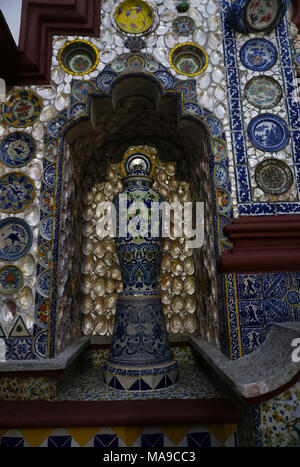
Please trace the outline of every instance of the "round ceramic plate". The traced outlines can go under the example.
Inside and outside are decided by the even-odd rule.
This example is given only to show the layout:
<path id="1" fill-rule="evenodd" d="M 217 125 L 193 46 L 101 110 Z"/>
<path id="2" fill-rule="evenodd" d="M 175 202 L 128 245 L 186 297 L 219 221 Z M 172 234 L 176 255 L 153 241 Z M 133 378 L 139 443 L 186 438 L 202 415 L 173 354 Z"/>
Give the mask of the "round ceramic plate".
<path id="1" fill-rule="evenodd" d="M 50 270 L 46 270 L 39 274 L 39 276 L 37 278 L 37 290 L 39 294 L 43 297 L 48 298 L 50 294 L 50 280 L 51 276 L 50 274 Z"/>
<path id="2" fill-rule="evenodd" d="M 47 130 L 48 128 L 48 133 L 51 137 L 56 138 L 57 138 L 61 129 L 68 121 L 69 120 L 65 117 L 61 116 L 56 116 L 58 117 L 53 118 L 48 124 Z"/>
<path id="3" fill-rule="evenodd" d="M 22 287 L 23 283 L 23 277 L 22 273 L 20 269 L 13 265 L 8 265 L 0 268 L 0 293 L 5 294 L 12 294 L 18 291 Z"/>
<path id="4" fill-rule="evenodd" d="M 159 65 L 158 63 L 153 56 L 149 54 L 145 54 L 144 56 L 145 62 L 145 69 L 150 73 L 154 73 L 158 71 L 159 69 Z"/>
<path id="5" fill-rule="evenodd" d="M 217 137 L 221 135 L 222 131 L 222 124 L 220 120 L 213 116 L 207 116 L 205 119 L 205 121 L 209 128 L 211 132 L 213 137 Z"/>
<path id="6" fill-rule="evenodd" d="M 293 174 L 291 170 L 287 164 L 282 161 L 275 159 L 267 159 L 260 162 L 257 166 L 255 170 L 255 179 L 257 184 L 260 189 L 266 193 L 274 195 L 279 195 L 287 192 L 291 188 L 293 181 Z"/>
<path id="7" fill-rule="evenodd" d="M 34 337 L 33 344 L 34 353 L 36 354 L 38 358 L 47 358 L 48 344 L 48 334 L 47 330 L 44 330 L 40 332 Z"/>
<path id="8" fill-rule="evenodd" d="M 274 65 L 277 59 L 277 52 L 275 46 L 269 41 L 265 39 L 261 38 L 256 38 L 250 40 L 243 44 L 240 51 L 240 58 L 242 62 L 245 67 L 252 70 L 261 72 L 270 69 Z"/>
<path id="9" fill-rule="evenodd" d="M 29 226 L 26 222 L 18 218 L 13 217 L 9 218 L 6 218 L 0 221 L 0 259 L 5 260 L 11 261 L 16 260 L 26 255 L 30 249 L 32 244 L 32 238 L 33 240 L 32 232 Z"/>
<path id="10" fill-rule="evenodd" d="M 98 91 L 96 86 L 94 82 L 90 81 L 79 80 L 74 83 L 72 87 L 72 95 L 75 99 L 81 103 L 85 103 L 85 95 L 88 93 L 96 92 Z"/>
<path id="11" fill-rule="evenodd" d="M 283 6 L 279 4 L 278 0 L 263 0 L 259 1 L 255 0 L 249 0 L 245 8 L 245 21 L 249 29 L 254 32 L 263 32 L 268 30 L 272 30 L 274 26 L 275 26 L 280 15 L 280 9 Z"/>
<path id="12" fill-rule="evenodd" d="M 133 54 L 129 56 L 127 60 L 126 65 L 130 70 L 135 71 L 139 71 L 145 68 L 145 61 L 143 57 L 139 54 Z"/>
<path id="13" fill-rule="evenodd" d="M 229 178 L 229 173 L 226 167 L 225 167 L 221 164 L 217 163 L 214 165 L 215 179 L 216 183 L 218 186 L 225 185 L 227 182 Z"/>
<path id="14" fill-rule="evenodd" d="M 57 165 L 54 164 L 50 165 L 44 170 L 43 177 L 44 182 L 51 187 L 54 187 L 56 174 L 56 166 Z"/>
<path id="15" fill-rule="evenodd" d="M 34 139 L 28 134 L 24 132 L 18 131 L 8 135 L 1 141 L 0 146 L 0 157 L 2 162 L 9 167 L 15 168 L 23 166 L 30 162 L 35 155 L 36 151 L 36 145 Z"/>
<path id="16" fill-rule="evenodd" d="M 254 118 L 250 123 L 248 127 L 248 132 L 249 138 L 252 144 L 259 149 L 263 151 L 268 151 L 273 152 L 278 151 L 282 149 L 287 145 L 289 138 L 289 132 L 284 120 L 279 117 L 275 115 L 269 114 L 261 114 Z"/>
<path id="17" fill-rule="evenodd" d="M 193 102 L 188 102 L 184 104 L 184 113 L 189 113 L 198 117 L 202 117 L 203 115 L 203 111 L 201 107 L 197 104 Z"/>
<path id="18" fill-rule="evenodd" d="M 218 162 L 222 160 L 226 157 L 227 153 L 226 143 L 221 139 L 217 138 L 213 138 L 213 146 L 214 158 L 216 162 Z"/>
<path id="19" fill-rule="evenodd" d="M 79 103 L 80 102 L 73 104 L 68 110 L 68 117 L 71 119 L 78 117 L 81 114 L 85 112 L 85 104 Z"/>
<path id="20" fill-rule="evenodd" d="M 2 108 L 2 112 L 4 120 L 10 125 L 16 127 L 25 127 L 33 125 L 39 117 L 42 109 L 42 101 L 39 96 L 31 91 L 12 91 L 7 97 L 6 102 L 3 103 Z"/>
<path id="21" fill-rule="evenodd" d="M 177 90 L 178 91 L 183 92 L 183 98 L 184 102 L 191 101 L 195 100 L 197 98 L 196 87 L 192 80 L 188 80 L 184 81 L 180 80 L 177 80 L 173 85 L 173 89 Z"/>
<path id="22" fill-rule="evenodd" d="M 44 268 L 48 268 L 51 266 L 52 250 L 51 242 L 45 242 L 40 245 L 37 252 L 37 259 L 40 265 L 44 267 Z"/>
<path id="23" fill-rule="evenodd" d="M 116 73 L 108 72 L 104 72 L 99 74 L 96 80 L 97 87 L 102 91 L 107 92 L 108 89 L 110 85 L 117 75 Z"/>
<path id="24" fill-rule="evenodd" d="M 18 172 L 11 172 L 0 177 L 0 211 L 6 213 L 17 213 L 22 211 L 29 206 L 32 202 L 35 196 L 35 186 L 33 180 L 29 176 L 24 173 Z"/>
<path id="25" fill-rule="evenodd" d="M 35 320 L 40 327 L 47 329 L 48 324 L 49 308 L 49 302 L 47 299 L 43 299 L 39 301 L 35 307 Z"/>
<path id="26" fill-rule="evenodd" d="M 45 238 L 46 240 L 50 240 L 52 239 L 53 223 L 53 216 L 51 215 L 47 215 L 49 216 L 44 217 L 41 222 L 40 225 L 40 232 L 44 239 Z"/>
<path id="27" fill-rule="evenodd" d="M 154 20 L 154 16 L 152 8 L 149 4 L 142 0 L 124 0 L 118 7 L 115 12 L 115 20 L 117 25 L 123 32 L 131 34 L 141 34 L 146 33 L 150 29 L 152 25 Z"/>
<path id="28" fill-rule="evenodd" d="M 203 72 L 207 68 L 208 62 L 208 57 L 205 51 L 201 47 L 196 44 L 187 42 L 187 43 L 176 45 L 171 51 L 169 57 L 170 64 L 177 73 L 189 76 L 195 76 Z"/>
<path id="29" fill-rule="evenodd" d="M 155 75 L 162 83 L 165 88 L 166 89 L 171 89 L 174 83 L 174 79 L 172 75 L 169 72 L 165 71 L 160 71 L 160 70 L 156 72 Z"/>
<path id="30" fill-rule="evenodd" d="M 231 207 L 231 198 L 229 193 L 225 190 L 221 188 L 218 188 L 217 191 L 217 200 L 218 212 L 222 214 L 228 211 Z"/>
<path id="31" fill-rule="evenodd" d="M 40 200 L 41 209 L 47 214 L 52 214 L 54 210 L 54 198 L 53 189 L 46 189 L 41 195 L 41 202 Z"/>
<path id="32" fill-rule="evenodd" d="M 99 60 L 99 53 L 96 47 L 90 42 L 82 40 L 77 39 L 72 41 L 67 42 L 60 50 L 58 55 L 58 59 L 61 66 L 66 72 L 75 75 L 81 75 L 86 74 L 91 72 L 95 69 L 98 64 Z"/>
<path id="33" fill-rule="evenodd" d="M 172 26 L 173 29 L 175 33 L 181 36 L 188 36 L 192 34 L 193 33 L 195 29 L 195 25 L 194 21 L 191 17 L 187 16 L 179 16 L 173 21 Z"/>
<path id="34" fill-rule="evenodd" d="M 271 108 L 278 104 L 282 96 L 282 89 L 280 85 L 274 78 L 267 76 L 262 75 L 254 77 L 246 84 L 245 89 L 245 95 L 249 103 L 259 108 Z"/>
<path id="35" fill-rule="evenodd" d="M 44 149 L 45 158 L 50 162 L 54 162 L 56 161 L 57 153 L 57 141 L 55 140 L 50 140 L 45 144 Z"/>

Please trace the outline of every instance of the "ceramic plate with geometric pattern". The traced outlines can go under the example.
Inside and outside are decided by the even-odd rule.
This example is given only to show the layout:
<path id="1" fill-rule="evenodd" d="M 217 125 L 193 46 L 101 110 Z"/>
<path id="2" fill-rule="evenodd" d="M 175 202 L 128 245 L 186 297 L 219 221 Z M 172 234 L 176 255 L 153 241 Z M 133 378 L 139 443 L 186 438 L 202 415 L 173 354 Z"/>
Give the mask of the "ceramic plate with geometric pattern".
<path id="1" fill-rule="evenodd" d="M 255 170 L 255 179 L 258 186 L 263 192 L 274 195 L 279 195 L 287 192 L 291 188 L 293 181 L 293 175 L 292 171 L 287 164 L 280 160 L 270 158 L 265 160 L 258 164 Z"/>
<path id="2" fill-rule="evenodd" d="M 2 106 L 2 112 L 4 120 L 11 126 L 18 127 L 25 127 L 33 125 L 39 117 L 43 106 L 42 101 L 38 95 L 31 91 L 23 90 L 18 91 L 12 91 L 7 97 L 5 101 Z"/>

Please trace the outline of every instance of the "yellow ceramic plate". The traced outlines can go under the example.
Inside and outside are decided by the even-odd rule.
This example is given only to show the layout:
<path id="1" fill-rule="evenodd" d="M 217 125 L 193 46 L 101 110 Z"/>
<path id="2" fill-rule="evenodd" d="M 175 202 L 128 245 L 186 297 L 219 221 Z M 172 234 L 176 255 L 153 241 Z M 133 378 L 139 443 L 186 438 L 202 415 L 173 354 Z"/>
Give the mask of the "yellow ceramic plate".
<path id="1" fill-rule="evenodd" d="M 153 23 L 154 17 L 152 7 L 143 0 L 125 0 L 120 4 L 115 13 L 115 18 L 116 22 L 120 29 L 127 33 L 134 34 L 139 34 L 144 33 L 150 28 Z"/>

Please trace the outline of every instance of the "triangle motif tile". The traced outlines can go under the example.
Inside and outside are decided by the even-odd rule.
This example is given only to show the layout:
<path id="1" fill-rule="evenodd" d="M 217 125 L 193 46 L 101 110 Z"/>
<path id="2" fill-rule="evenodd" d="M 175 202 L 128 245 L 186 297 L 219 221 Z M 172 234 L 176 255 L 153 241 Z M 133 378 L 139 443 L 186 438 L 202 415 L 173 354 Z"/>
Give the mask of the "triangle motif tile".
<path id="1" fill-rule="evenodd" d="M 9 334 L 9 337 L 15 337 L 13 338 L 24 337 L 30 337 L 30 334 L 26 327 L 26 326 L 21 316 L 20 315 L 14 325 Z"/>

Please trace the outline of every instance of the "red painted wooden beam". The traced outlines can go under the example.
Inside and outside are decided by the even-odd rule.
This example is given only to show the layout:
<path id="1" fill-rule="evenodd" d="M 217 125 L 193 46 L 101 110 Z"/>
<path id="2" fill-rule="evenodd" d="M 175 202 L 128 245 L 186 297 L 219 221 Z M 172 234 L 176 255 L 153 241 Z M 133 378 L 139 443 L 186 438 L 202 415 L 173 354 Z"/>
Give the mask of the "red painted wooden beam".
<path id="1" fill-rule="evenodd" d="M 224 232 L 233 244 L 233 248 L 229 254 L 221 256 L 217 261 L 217 267 L 220 272 L 239 272 L 244 273 L 275 272 L 282 271 L 287 272 L 300 271 L 300 215 L 283 215 L 281 216 L 264 216 L 242 217 L 234 220 L 232 224 L 225 227 Z"/>

